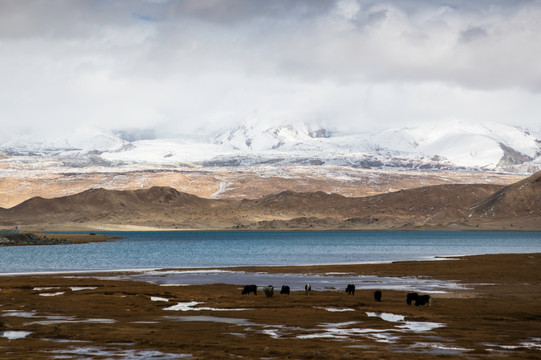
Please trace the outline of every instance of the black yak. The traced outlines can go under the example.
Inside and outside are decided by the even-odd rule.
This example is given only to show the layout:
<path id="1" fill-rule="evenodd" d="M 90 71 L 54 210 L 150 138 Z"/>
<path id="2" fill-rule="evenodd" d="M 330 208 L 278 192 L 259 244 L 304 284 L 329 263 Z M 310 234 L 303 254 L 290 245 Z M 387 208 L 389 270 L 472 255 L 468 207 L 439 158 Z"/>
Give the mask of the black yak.
<path id="1" fill-rule="evenodd" d="M 407 293 L 406 301 L 408 305 L 411 305 L 412 301 L 416 300 L 419 296 L 419 294 L 417 292 Z"/>
<path id="2" fill-rule="evenodd" d="M 268 286 L 263 288 L 264 292 L 267 297 L 273 297 L 274 293 L 274 289 L 272 285 L 270 285 Z"/>
<path id="3" fill-rule="evenodd" d="M 257 295 L 257 286 L 255 285 L 246 285 L 243 290 L 242 293 L 242 295 L 250 294 L 252 292 L 255 294 L 253 295 Z"/>
<path id="4" fill-rule="evenodd" d="M 406 301 L 408 305 L 411 305 L 412 301 L 415 301 L 415 305 L 418 306 L 422 306 L 426 304 L 430 305 L 430 299 L 431 299 L 430 295 L 419 295 L 418 293 L 414 292 L 412 293 L 408 293 L 407 296 Z"/>
<path id="5" fill-rule="evenodd" d="M 428 304 L 430 307 L 430 299 L 431 299 L 430 295 L 419 295 L 417 299 L 416 300 L 415 305 L 418 306 L 422 306 L 426 304 Z"/>

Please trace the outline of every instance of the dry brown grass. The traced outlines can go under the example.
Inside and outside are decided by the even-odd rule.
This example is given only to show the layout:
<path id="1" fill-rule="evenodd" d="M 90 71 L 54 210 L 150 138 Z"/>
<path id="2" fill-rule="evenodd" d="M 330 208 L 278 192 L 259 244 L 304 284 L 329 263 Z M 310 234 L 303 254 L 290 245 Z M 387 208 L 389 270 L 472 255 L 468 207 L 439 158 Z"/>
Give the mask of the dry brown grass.
<path id="1" fill-rule="evenodd" d="M 459 290 L 446 294 L 434 294 L 432 306 L 418 307 L 405 305 L 405 291 L 383 291 L 383 302 L 374 303 L 371 290 L 362 290 L 349 297 L 342 291 L 313 291 L 311 295 L 295 291 L 289 296 L 241 296 L 241 285 L 219 285 L 167 287 L 141 282 L 98 279 L 94 276 L 68 277 L 60 275 L 1 277 L 0 314 L 5 315 L 13 311 L 36 312 L 33 317 L 0 316 L 5 330 L 24 330 L 33 332 L 25 339 L 9 340 L 0 337 L 0 350 L 3 359 L 49 359 L 67 350 L 95 347 L 118 354 L 122 351 L 157 351 L 170 354 L 188 354 L 199 359 L 258 358 L 298 359 L 431 359 L 437 356 L 444 358 L 493 359 L 541 359 L 541 308 L 538 303 L 541 293 L 541 254 L 469 256 L 457 261 L 407 262 L 387 264 L 244 269 L 264 271 L 313 273 L 330 271 L 391 276 L 428 276 L 433 278 L 458 280 L 468 285 L 469 290 Z M 397 337 L 393 342 L 382 342 L 373 336 L 359 334 L 341 338 L 301 338 L 297 336 L 321 332 L 323 323 L 338 323 L 356 321 L 345 328 L 376 329 Z M 404 315 L 408 321 L 424 321 L 442 323 L 442 327 L 424 332 L 399 332 L 395 323 L 367 316 L 366 312 L 380 312 Z M 245 308 L 251 310 L 237 311 L 165 311 L 164 307 L 195 300 L 213 308 Z M 177 317 L 186 315 L 246 319 L 249 324 L 197 321 L 182 321 Z M 72 320 L 56 323 L 41 323 L 48 316 L 67 316 Z M 443 355 L 430 348 L 430 343 L 446 347 Z M 329 307 L 355 309 L 347 312 L 331 312 L 324 309 Z M 91 322 L 84 319 L 109 319 L 115 322 Z M 39 294 L 64 292 L 60 295 L 47 297 Z M 169 301 L 150 301 L 153 295 Z M 85 290 L 74 291 L 71 287 L 89 287 Z M 534 343 L 533 347 L 522 345 L 527 342 Z"/>

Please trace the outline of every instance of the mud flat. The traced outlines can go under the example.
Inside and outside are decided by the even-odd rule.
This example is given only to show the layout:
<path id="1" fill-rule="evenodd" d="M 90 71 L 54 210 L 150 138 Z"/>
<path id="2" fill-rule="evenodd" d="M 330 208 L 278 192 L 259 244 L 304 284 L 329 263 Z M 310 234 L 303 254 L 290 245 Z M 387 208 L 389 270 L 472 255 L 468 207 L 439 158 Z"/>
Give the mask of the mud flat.
<path id="1" fill-rule="evenodd" d="M 266 298 L 260 287 L 257 295 L 241 295 L 242 285 L 220 284 L 180 286 L 165 286 L 154 283 L 120 279 L 132 274 L 73 274 L 0 276 L 0 351 L 2 359 L 104 358 L 155 359 L 345 359 L 432 359 L 436 357 L 450 359 L 541 359 L 541 254 L 506 254 L 476 256 L 440 261 L 353 265 L 251 268 L 236 268 L 234 271 L 320 275 L 332 275 L 333 282 L 327 286 L 315 286 L 310 294 L 296 290 L 289 295 L 279 295 L 281 284 L 272 284 L 276 288 L 273 298 Z M 388 289 L 384 281 L 371 288 L 360 287 L 353 295 L 346 295 L 343 285 L 337 278 L 356 275 L 428 278 L 461 285 L 430 293 L 432 300 L 431 306 L 406 305 L 406 291 Z M 379 288 L 383 294 L 381 302 L 375 302 L 373 294 Z"/>

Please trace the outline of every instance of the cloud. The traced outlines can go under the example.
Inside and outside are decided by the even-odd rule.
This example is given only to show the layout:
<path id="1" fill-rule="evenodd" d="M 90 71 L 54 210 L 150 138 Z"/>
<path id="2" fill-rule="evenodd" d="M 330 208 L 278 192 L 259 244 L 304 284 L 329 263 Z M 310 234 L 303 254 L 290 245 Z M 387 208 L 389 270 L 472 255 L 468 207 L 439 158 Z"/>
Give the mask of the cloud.
<path id="1" fill-rule="evenodd" d="M 482 27 L 472 26 L 470 26 L 465 30 L 461 32 L 460 40 L 465 43 L 468 43 L 474 41 L 481 40 L 489 35 L 487 33 Z"/>
<path id="2" fill-rule="evenodd" d="M 321 0 L 213 0 L 145 1 L 31 0 L 22 2 L 0 0 L 0 130 L 33 129 L 38 133 L 65 132 L 84 125 L 111 128 L 157 129 L 156 134 L 175 134 L 227 127 L 246 120 L 273 123 L 299 121 L 343 129 L 362 129 L 373 127 L 407 126 L 421 122 L 440 122 L 455 119 L 470 121 L 497 121 L 519 126 L 539 127 L 541 76 L 541 43 L 537 40 L 541 29 L 541 4 L 536 1 L 457 1 L 453 2 L 400 0 L 381 2 L 358 0 L 325 1 Z"/>

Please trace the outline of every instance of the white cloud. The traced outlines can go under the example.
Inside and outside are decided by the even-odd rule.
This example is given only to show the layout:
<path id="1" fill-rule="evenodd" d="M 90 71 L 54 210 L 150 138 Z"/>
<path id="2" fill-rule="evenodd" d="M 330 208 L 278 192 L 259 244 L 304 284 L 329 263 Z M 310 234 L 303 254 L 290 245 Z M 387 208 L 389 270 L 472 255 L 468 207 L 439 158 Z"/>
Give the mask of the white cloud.
<path id="1" fill-rule="evenodd" d="M 157 134 L 174 134 L 197 131 L 201 127 L 226 127 L 241 121 L 304 122 L 342 129 L 382 128 L 455 119 L 466 121 L 495 121 L 520 126 L 539 127 L 541 108 L 541 43 L 538 35 L 541 31 L 541 4 L 536 1 L 457 1 L 454 7 L 435 1 L 403 1 L 375 2 L 349 0 L 331 1 L 190 0 L 178 1 L 0 1 L 0 130 L 33 129 L 38 133 L 58 133 L 85 126 L 113 128 L 157 128 Z"/>

